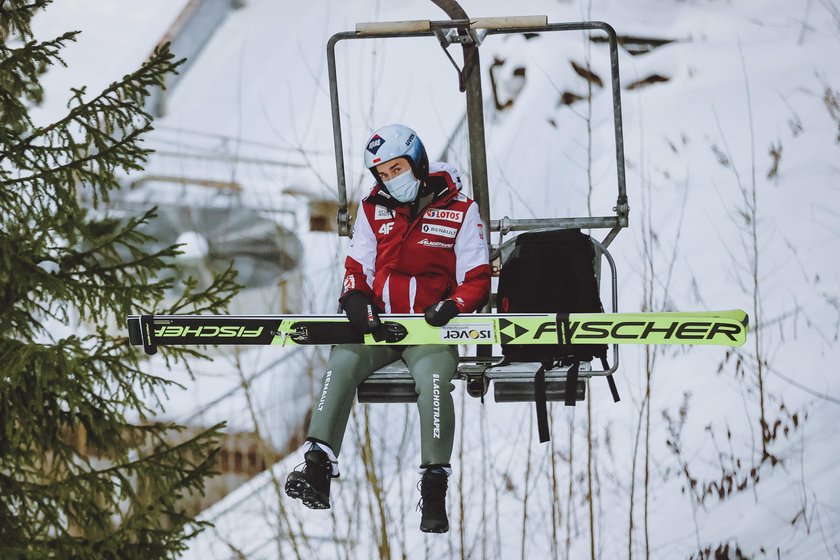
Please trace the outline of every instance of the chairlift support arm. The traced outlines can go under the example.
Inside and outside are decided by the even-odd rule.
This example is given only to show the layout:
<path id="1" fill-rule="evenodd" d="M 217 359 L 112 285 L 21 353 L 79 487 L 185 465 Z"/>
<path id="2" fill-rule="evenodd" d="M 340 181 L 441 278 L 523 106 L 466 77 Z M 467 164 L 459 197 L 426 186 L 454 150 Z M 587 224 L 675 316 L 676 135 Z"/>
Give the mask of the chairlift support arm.
<path id="1" fill-rule="evenodd" d="M 611 229 L 603 243 L 607 246 L 621 229 L 628 226 L 629 207 L 627 198 L 617 39 L 615 31 L 608 23 L 596 21 L 548 24 L 545 16 L 524 16 L 507 18 L 462 18 L 445 21 L 424 20 L 405 22 L 360 23 L 354 32 L 343 32 L 333 35 L 328 42 L 327 53 L 339 199 L 338 223 L 339 235 L 350 236 L 346 186 L 335 58 L 335 45 L 343 40 L 435 36 L 446 30 L 482 30 L 484 35 L 536 32 L 601 30 L 607 34 L 610 50 L 612 95 L 618 191 L 614 216 L 578 218 L 554 218 L 523 220 L 514 219 L 490 220 L 486 168 L 486 153 L 483 129 L 482 97 L 479 73 L 470 71 L 470 60 L 477 62 L 478 41 L 461 45 L 466 49 L 473 49 L 475 59 L 465 56 L 464 74 L 466 81 L 467 107 L 473 182 L 473 195 L 478 205 L 482 219 L 492 232 L 522 231 L 550 227 Z M 453 4 L 444 0 L 433 0 L 439 6 L 451 9 Z M 470 109 L 477 106 L 472 115 Z"/>

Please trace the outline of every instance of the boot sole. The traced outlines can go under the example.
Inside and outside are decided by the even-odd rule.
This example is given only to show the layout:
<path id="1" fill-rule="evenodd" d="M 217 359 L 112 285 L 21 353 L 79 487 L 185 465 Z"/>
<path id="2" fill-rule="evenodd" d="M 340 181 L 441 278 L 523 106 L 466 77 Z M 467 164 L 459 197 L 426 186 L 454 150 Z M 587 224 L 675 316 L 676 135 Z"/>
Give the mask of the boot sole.
<path id="1" fill-rule="evenodd" d="M 446 533 L 450 530 L 448 526 L 442 527 L 424 527 L 420 527 L 421 532 L 428 533 L 439 534 Z"/>
<path id="2" fill-rule="evenodd" d="M 330 507 L 328 500 L 325 501 L 321 494 L 304 479 L 288 479 L 285 485 L 285 491 L 288 496 L 295 499 L 300 499 L 305 506 L 311 509 L 329 509 Z"/>

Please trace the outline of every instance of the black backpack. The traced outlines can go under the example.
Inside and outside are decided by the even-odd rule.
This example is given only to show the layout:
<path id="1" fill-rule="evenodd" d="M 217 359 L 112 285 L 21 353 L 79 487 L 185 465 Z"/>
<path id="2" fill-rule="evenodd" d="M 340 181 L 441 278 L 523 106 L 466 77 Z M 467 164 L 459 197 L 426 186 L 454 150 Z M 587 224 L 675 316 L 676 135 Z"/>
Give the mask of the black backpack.
<path id="1" fill-rule="evenodd" d="M 594 266 L 595 250 L 591 238 L 576 229 L 537 231 L 520 234 L 514 241 L 514 248 L 503 263 L 498 286 L 497 305 L 499 312 L 507 313 L 551 312 L 558 313 L 574 313 L 603 312 Z M 560 345 L 554 346 L 509 344 L 502 347 L 504 355 L 509 361 L 526 362 L 541 362 L 548 361 L 569 364 L 573 361 L 590 361 L 594 358 L 606 357 L 607 346 L 603 344 L 581 345 Z"/>
<path id="2" fill-rule="evenodd" d="M 502 265 L 498 287 L 497 308 L 500 313 L 554 312 L 558 314 L 558 333 L 563 328 L 560 324 L 569 313 L 603 312 L 595 269 L 595 249 L 590 237 L 577 229 L 561 229 L 529 232 L 521 234 L 513 241 L 512 249 L 506 254 L 503 246 Z M 510 344 L 501 346 L 506 362 L 540 362 L 542 366 L 535 375 L 535 393 L 541 441 L 547 441 L 547 421 L 543 422 L 545 414 L 544 371 L 561 364 L 571 366 L 566 379 L 566 405 L 574 406 L 579 363 L 599 358 L 604 369 L 609 369 L 606 358 L 607 344 L 575 345 L 564 344 L 552 345 L 523 345 Z M 614 401 L 620 399 L 611 374 L 608 379 Z"/>

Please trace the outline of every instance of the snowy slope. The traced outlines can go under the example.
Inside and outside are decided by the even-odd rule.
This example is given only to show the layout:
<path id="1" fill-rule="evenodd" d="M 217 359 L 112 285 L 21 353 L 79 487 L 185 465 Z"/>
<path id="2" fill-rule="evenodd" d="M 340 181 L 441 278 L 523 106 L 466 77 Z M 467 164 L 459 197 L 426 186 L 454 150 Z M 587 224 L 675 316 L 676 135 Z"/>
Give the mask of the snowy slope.
<path id="1" fill-rule="evenodd" d="M 459 420 L 450 493 L 450 534 L 426 537 L 417 531 L 417 422 L 413 406 L 357 406 L 341 457 L 342 468 L 330 512 L 312 512 L 275 491 L 301 458 L 290 456 L 203 514 L 217 526 L 198 537 L 186 558 L 368 557 L 588 557 L 590 553 L 586 410 L 591 405 L 594 539 L 599 557 L 688 557 L 726 544 L 750 557 L 839 558 L 840 472 L 834 459 L 840 394 L 836 372 L 840 331 L 840 225 L 838 120 L 825 103 L 840 90 L 838 2 L 704 1 L 651 0 L 582 2 L 462 1 L 471 16 L 547 13 L 550 22 L 597 19 L 611 23 L 619 33 L 677 39 L 644 56 L 620 56 L 624 85 L 657 73 L 669 81 L 622 93 L 632 226 L 610 246 L 619 268 L 621 310 L 744 308 L 758 328 L 736 355 L 719 348 L 623 348 L 619 385 L 623 400 L 614 405 L 602 380 L 591 382 L 590 399 L 573 410 L 552 406 L 553 442 L 539 446 L 530 405 L 480 403 L 455 391 Z M 307 166 L 286 169 L 259 185 L 260 197 L 289 185 L 328 197 L 335 181 L 324 50 L 327 37 L 360 21 L 444 18 L 430 3 L 328 2 L 299 10 L 286 1 L 251 0 L 225 22 L 169 101 L 164 127 L 222 134 L 277 146 L 276 156 L 303 158 Z M 570 67 L 591 57 L 592 71 L 608 79 L 607 48 L 574 35 L 531 39 L 492 37 L 481 48 L 485 69 L 496 56 L 506 59 L 501 73 L 526 65 L 527 85 L 510 109 L 499 112 L 485 105 L 493 218 L 609 213 L 615 201 L 614 159 L 608 90 L 594 88 L 589 152 L 585 103 L 558 106 L 561 92 L 586 93 L 586 84 Z M 447 140 L 464 110 L 453 69 L 433 40 L 348 44 L 340 49 L 339 74 L 349 184 L 356 199 L 367 185 L 359 148 L 371 129 L 394 120 L 413 125 L 433 152 Z M 308 311 L 332 311 L 345 241 L 307 233 Z M 270 420 L 271 411 L 298 414 L 307 407 L 306 396 L 282 404 L 282 377 L 299 371 L 278 367 L 278 378 L 258 391 L 264 420 L 279 437 L 292 419 Z M 239 377 L 219 359 L 202 384 L 201 402 L 172 401 L 180 419 L 236 386 Z M 760 355 L 765 415 L 771 427 L 779 418 L 778 437 L 766 446 L 779 463 L 762 459 L 757 351 Z M 250 425 L 240 398 L 211 408 L 208 421 L 227 416 L 237 427 Z M 704 485 L 730 480 L 747 485 L 724 499 L 702 493 Z M 282 356 L 273 350 L 244 361 L 250 372 Z M 358 448 L 367 424 L 374 460 L 366 464 Z M 646 409 L 646 360 L 651 363 L 650 406 Z M 257 171 L 238 170 L 255 185 Z M 771 150 L 781 154 L 774 177 Z"/>

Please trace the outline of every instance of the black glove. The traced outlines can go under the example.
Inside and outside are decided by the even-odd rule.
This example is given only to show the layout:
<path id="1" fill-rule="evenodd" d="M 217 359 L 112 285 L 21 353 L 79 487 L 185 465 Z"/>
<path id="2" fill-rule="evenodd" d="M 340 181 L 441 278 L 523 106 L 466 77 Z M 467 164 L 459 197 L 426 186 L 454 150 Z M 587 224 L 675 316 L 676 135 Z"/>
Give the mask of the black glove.
<path id="1" fill-rule="evenodd" d="M 460 312 L 455 302 L 451 300 L 447 299 L 432 305 L 426 308 L 424 313 L 426 322 L 431 326 L 440 327 L 445 325 Z"/>
<path id="2" fill-rule="evenodd" d="M 346 295 L 343 302 L 344 311 L 349 321 L 355 330 L 360 334 L 377 333 L 382 330 L 382 324 L 378 315 L 378 310 L 373 305 L 370 298 L 361 292 L 355 291 Z"/>

